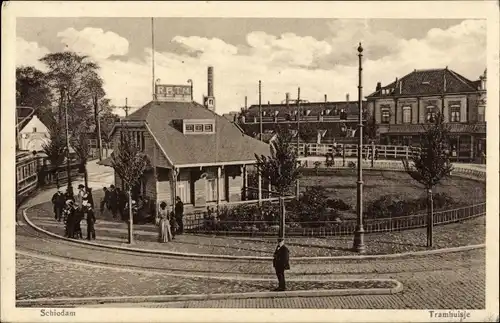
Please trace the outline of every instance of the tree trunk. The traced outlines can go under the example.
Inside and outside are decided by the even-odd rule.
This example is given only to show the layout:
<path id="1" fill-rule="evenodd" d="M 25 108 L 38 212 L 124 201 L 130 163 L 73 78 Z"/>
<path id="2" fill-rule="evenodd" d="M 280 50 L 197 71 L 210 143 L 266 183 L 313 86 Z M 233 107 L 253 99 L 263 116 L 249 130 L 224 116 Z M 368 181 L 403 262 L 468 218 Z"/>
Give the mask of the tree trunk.
<path id="1" fill-rule="evenodd" d="M 427 247 L 432 247 L 433 245 L 433 196 L 432 189 L 428 189 L 427 193 L 428 195 L 428 208 L 427 229 Z"/>
<path id="2" fill-rule="evenodd" d="M 57 167 L 55 173 L 56 187 L 60 188 L 59 187 L 59 174 L 58 176 L 59 172 L 57 171 Z"/>
<path id="3" fill-rule="evenodd" d="M 280 207 L 279 210 L 280 214 L 279 233 L 279 238 L 284 239 L 285 237 L 285 202 L 283 197 L 280 197 L 279 202 Z"/>
<path id="4" fill-rule="evenodd" d="M 88 187 L 88 174 L 86 166 L 86 162 L 84 165 L 83 163 L 84 173 L 84 184 L 87 189 Z"/>
<path id="5" fill-rule="evenodd" d="M 129 189 L 128 192 L 128 210 L 129 214 L 128 225 L 129 230 L 128 235 L 128 242 L 129 244 L 133 244 L 134 243 L 133 238 L 133 219 L 132 204 L 131 189 Z"/>

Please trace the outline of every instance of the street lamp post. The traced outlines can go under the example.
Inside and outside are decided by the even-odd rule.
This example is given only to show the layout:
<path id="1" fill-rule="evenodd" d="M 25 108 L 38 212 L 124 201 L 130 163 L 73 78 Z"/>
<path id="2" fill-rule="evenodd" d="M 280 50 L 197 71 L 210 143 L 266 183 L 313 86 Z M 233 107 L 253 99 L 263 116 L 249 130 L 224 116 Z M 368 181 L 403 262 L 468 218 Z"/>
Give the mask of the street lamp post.
<path id="1" fill-rule="evenodd" d="M 357 176 L 358 174 L 357 183 L 357 220 L 356 227 L 354 235 L 354 239 L 353 248 L 356 252 L 361 253 L 365 252 L 364 238 L 363 217 L 363 191 L 362 168 L 363 129 L 362 108 L 362 55 L 363 49 L 360 42 L 358 49 L 359 64 L 358 75 L 359 79 L 358 90 L 358 103 L 359 115 L 358 134 L 359 138 L 357 162 Z"/>

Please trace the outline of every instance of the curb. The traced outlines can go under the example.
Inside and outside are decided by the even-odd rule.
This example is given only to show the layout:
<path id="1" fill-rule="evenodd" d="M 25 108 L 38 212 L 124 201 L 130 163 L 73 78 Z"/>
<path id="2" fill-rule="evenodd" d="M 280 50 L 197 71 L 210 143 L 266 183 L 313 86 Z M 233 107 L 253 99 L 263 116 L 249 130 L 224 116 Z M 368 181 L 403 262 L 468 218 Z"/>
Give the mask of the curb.
<path id="1" fill-rule="evenodd" d="M 183 253 L 170 251 L 146 249 L 127 247 L 109 245 L 79 240 L 70 239 L 41 228 L 35 225 L 27 216 L 26 211 L 33 206 L 23 209 L 23 216 L 25 220 L 33 229 L 55 238 L 78 244 L 83 244 L 103 248 L 141 253 L 146 254 L 154 254 L 172 256 L 186 258 L 211 259 L 228 260 L 244 260 L 265 261 L 269 261 L 273 259 L 272 257 L 246 256 L 237 256 L 221 255 L 207 254 Z M 480 244 L 476 245 L 472 245 L 448 248 L 391 254 L 375 255 L 341 256 L 329 256 L 307 257 L 291 257 L 292 260 L 299 261 L 328 260 L 359 260 L 376 259 L 399 258 L 415 256 L 423 256 L 464 251 L 485 248 L 486 244 Z"/>
<path id="2" fill-rule="evenodd" d="M 403 290 L 403 285 L 399 281 L 390 279 L 380 280 L 378 281 L 391 281 L 397 284 L 392 288 L 356 289 L 315 290 L 275 292 L 259 292 L 237 293 L 205 294 L 171 295 L 137 296 L 105 297 L 73 298 L 43 298 L 27 300 L 16 300 L 16 306 L 46 306 L 69 305 L 77 306 L 78 305 L 102 304 L 123 303 L 167 302 L 190 301 L 202 301 L 232 299 L 260 299 L 271 298 L 294 297 L 314 297 L 337 296 L 366 295 L 390 295 L 398 293 Z"/>

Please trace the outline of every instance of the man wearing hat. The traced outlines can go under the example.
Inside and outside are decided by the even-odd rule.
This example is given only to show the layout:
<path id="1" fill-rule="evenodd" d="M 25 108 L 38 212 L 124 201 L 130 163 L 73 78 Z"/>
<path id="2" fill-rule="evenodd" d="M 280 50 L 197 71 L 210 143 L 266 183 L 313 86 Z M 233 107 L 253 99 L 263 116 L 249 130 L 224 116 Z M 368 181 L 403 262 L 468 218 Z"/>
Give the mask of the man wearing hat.
<path id="1" fill-rule="evenodd" d="M 279 237 L 278 241 L 278 245 L 274 253 L 273 262 L 273 266 L 275 269 L 278 280 L 279 286 L 275 291 L 286 291 L 285 274 L 285 270 L 290 270 L 289 259 L 289 252 L 288 248 L 284 244 L 284 239 Z"/>
<path id="2" fill-rule="evenodd" d="M 86 215 L 87 231 L 87 240 L 95 239 L 96 238 L 94 225 L 96 221 L 95 215 L 93 211 L 92 207 L 89 202 L 85 200 L 83 203 L 84 211 Z"/>
<path id="3" fill-rule="evenodd" d="M 55 219 L 60 222 L 62 217 L 62 215 L 65 205 L 65 197 L 60 187 L 57 187 L 57 192 L 53 195 L 52 200 Z"/>

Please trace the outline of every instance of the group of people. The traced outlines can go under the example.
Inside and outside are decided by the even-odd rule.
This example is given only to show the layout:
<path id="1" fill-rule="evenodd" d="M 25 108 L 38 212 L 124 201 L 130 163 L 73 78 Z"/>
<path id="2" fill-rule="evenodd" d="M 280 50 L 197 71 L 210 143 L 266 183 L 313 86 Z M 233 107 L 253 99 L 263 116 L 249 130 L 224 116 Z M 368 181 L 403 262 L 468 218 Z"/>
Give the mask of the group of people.
<path id="1" fill-rule="evenodd" d="M 184 225 L 183 221 L 184 213 L 184 205 L 180 197 L 176 197 L 176 202 L 172 211 L 168 211 L 166 202 L 161 202 L 158 214 L 155 221 L 159 228 L 159 242 L 167 242 L 171 241 L 175 239 L 175 235 L 183 234 L 184 230 Z"/>
<path id="2" fill-rule="evenodd" d="M 80 184 L 76 195 L 74 195 L 70 186 L 65 195 L 59 187 L 52 198 L 55 220 L 60 222 L 64 220 L 65 226 L 65 236 L 69 238 L 83 239 L 82 230 L 80 224 L 84 218 L 87 224 L 87 240 L 96 239 L 95 228 L 96 219 L 94 211 L 94 203 L 92 195 L 92 190 Z M 159 228 L 159 242 L 168 242 L 174 240 L 176 235 L 183 234 L 184 228 L 184 205 L 180 197 L 176 197 L 176 201 L 172 211 L 168 211 L 166 202 L 161 202 L 156 220 L 156 224 Z M 273 263 L 278 281 L 278 286 L 275 291 L 286 291 L 285 275 L 285 271 L 290 269 L 289 258 L 289 250 L 284 244 L 284 239 L 280 238 L 276 249 L 273 256 Z M 101 211 L 105 208 L 111 211 L 115 218 L 120 208 L 120 197 L 119 199 L 120 190 L 111 185 L 110 190 L 104 187 L 105 196 L 101 203 Z M 208 206 L 205 218 L 207 225 L 213 226 L 217 225 L 213 210 Z M 127 208 L 126 203 L 123 209 Z"/>
<path id="3" fill-rule="evenodd" d="M 81 227 L 81 221 L 85 218 L 87 225 L 87 240 L 95 239 L 96 237 L 94 225 L 96 221 L 94 210 L 94 203 L 91 189 L 80 184 L 76 196 L 73 192 L 71 186 L 67 189 L 66 193 L 63 193 L 61 188 L 58 187 L 57 192 L 53 195 L 52 200 L 55 220 L 59 222 L 63 221 L 65 224 L 65 236 L 71 238 L 82 239 L 83 235 Z"/>

